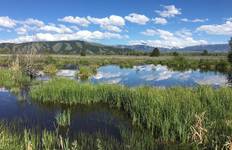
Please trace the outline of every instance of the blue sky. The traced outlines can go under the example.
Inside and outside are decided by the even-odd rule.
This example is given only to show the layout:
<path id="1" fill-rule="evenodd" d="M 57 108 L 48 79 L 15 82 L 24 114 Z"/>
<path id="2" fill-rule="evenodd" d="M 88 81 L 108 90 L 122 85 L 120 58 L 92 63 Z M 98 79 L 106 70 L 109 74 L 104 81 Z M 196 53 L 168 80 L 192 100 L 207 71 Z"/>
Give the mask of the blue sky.
<path id="1" fill-rule="evenodd" d="M 123 44 L 145 44 L 157 47 L 181 47 L 204 44 L 222 43 L 226 43 L 232 35 L 232 13 L 231 8 L 232 4 L 231 0 L 168 0 L 145 0 L 141 1 L 135 0 L 72 0 L 19 0 L 1 0 L 0 5 L 0 42 L 13 42 L 17 43 L 35 41 L 75 40 L 82 40 L 101 43 L 110 45 Z"/>

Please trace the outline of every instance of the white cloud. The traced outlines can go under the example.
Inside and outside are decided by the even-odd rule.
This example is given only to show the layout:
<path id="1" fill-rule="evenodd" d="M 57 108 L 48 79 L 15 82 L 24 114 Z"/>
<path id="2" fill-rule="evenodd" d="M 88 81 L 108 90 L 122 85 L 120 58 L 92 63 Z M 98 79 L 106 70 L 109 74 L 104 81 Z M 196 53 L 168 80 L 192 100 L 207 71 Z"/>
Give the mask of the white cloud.
<path id="1" fill-rule="evenodd" d="M 134 45 L 140 44 L 144 44 L 155 47 L 159 47 L 170 48 L 177 47 L 182 48 L 187 46 L 202 45 L 207 44 L 208 42 L 204 40 L 197 40 L 193 39 L 192 34 L 190 31 L 185 29 L 172 33 L 168 31 L 159 29 L 148 29 L 145 31 L 141 33 L 148 36 L 157 36 L 160 38 L 156 40 L 135 40 L 129 41 L 129 44 Z"/>
<path id="2" fill-rule="evenodd" d="M 141 25 L 145 25 L 150 19 L 144 15 L 135 13 L 132 13 L 127 16 L 125 16 L 125 19 L 133 23 L 136 23 Z"/>
<path id="3" fill-rule="evenodd" d="M 53 24 L 51 24 L 49 25 L 42 26 L 42 27 L 38 29 L 40 30 L 48 32 L 65 33 L 72 33 L 73 31 L 69 28 L 64 25 L 59 25 L 57 26 Z"/>
<path id="4" fill-rule="evenodd" d="M 85 27 L 89 25 L 90 23 L 86 18 L 82 17 L 80 17 L 76 16 L 76 17 L 71 16 L 67 16 L 61 19 L 58 19 L 59 21 L 71 23 L 77 24 L 81 26 L 85 26 Z"/>
<path id="5" fill-rule="evenodd" d="M 26 27 L 18 27 L 20 28 L 16 28 L 15 30 L 17 33 L 17 34 L 21 35 L 29 33 L 28 32 L 28 31 Z"/>
<path id="6" fill-rule="evenodd" d="M 157 17 L 154 19 L 152 20 L 156 23 L 154 24 L 159 24 L 163 25 L 167 24 L 167 20 L 164 18 Z"/>
<path id="7" fill-rule="evenodd" d="M 166 5 L 168 6 L 163 6 L 164 10 L 160 11 L 161 10 L 157 10 L 156 13 L 157 13 L 162 17 L 166 18 L 167 17 L 175 17 L 176 15 L 180 15 L 181 13 L 181 9 L 176 8 L 175 5 Z"/>
<path id="8" fill-rule="evenodd" d="M 26 20 L 21 22 L 22 24 L 27 25 L 34 25 L 39 27 L 44 26 L 44 22 L 36 19 L 30 18 L 26 19 Z"/>
<path id="9" fill-rule="evenodd" d="M 0 26 L 3 27 L 8 28 L 12 28 L 16 26 L 16 21 L 12 19 L 7 16 L 4 16 L 0 17 Z"/>
<path id="10" fill-rule="evenodd" d="M 223 24 L 219 24 L 207 25 L 203 25 L 197 28 L 197 31 L 201 31 L 205 32 L 209 34 L 216 35 L 230 35 L 228 36 L 232 35 L 232 20 L 228 20 Z"/>
<path id="11" fill-rule="evenodd" d="M 0 43 L 10 42 L 13 43 L 19 43 L 37 41 L 51 41 L 70 40 L 81 40 L 90 41 L 106 39 L 122 39 L 126 37 L 117 33 L 104 32 L 96 31 L 90 32 L 92 31 L 85 30 L 81 30 L 75 33 L 56 34 L 48 33 L 37 33 L 34 35 L 20 36 L 17 38 L 8 40 L 4 40 L 0 41 Z"/>
<path id="12" fill-rule="evenodd" d="M 96 24 L 100 25 L 100 27 L 106 30 L 114 32 L 121 32 L 120 26 L 121 27 L 123 27 L 125 25 L 125 21 L 122 17 L 114 15 L 109 16 L 111 17 L 99 18 L 97 18 L 88 16 L 87 19 L 94 24 Z"/>
<path id="13" fill-rule="evenodd" d="M 208 18 L 204 19 L 200 19 L 198 18 L 194 19 L 190 20 L 192 19 L 182 18 L 181 21 L 186 22 L 191 22 L 195 23 L 200 22 L 202 23 L 208 21 Z"/>

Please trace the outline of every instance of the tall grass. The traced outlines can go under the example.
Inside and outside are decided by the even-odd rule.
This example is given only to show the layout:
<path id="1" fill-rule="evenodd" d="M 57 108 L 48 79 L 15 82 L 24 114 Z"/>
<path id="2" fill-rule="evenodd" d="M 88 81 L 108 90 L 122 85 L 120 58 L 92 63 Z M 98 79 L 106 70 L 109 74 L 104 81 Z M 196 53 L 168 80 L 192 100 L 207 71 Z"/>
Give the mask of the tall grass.
<path id="1" fill-rule="evenodd" d="M 69 126 L 71 122 L 71 111 L 70 110 L 66 110 L 62 112 L 61 112 L 56 115 L 56 121 L 59 126 L 64 127 Z"/>
<path id="2" fill-rule="evenodd" d="M 5 87 L 11 89 L 21 88 L 22 87 L 29 84 L 30 80 L 30 78 L 26 76 L 23 72 L 19 71 L 17 71 L 17 72 L 11 69 L 0 69 L 0 87 Z"/>
<path id="3" fill-rule="evenodd" d="M 96 72 L 98 66 L 90 65 L 92 66 L 80 66 L 79 72 L 78 72 L 76 76 L 80 78 L 82 80 L 86 80 L 91 76 L 97 73 Z"/>
<path id="4" fill-rule="evenodd" d="M 15 129 L 1 122 L 0 125 L 0 149 L 3 150 L 35 150 L 39 149 L 50 150 L 56 149 L 63 150 L 85 150 L 100 149 L 109 150 L 113 149 L 117 150 L 122 149 L 131 149 L 135 150 L 148 149 L 158 149 L 159 144 L 155 143 L 154 139 L 150 133 L 146 132 L 141 132 L 137 130 L 135 131 L 128 130 L 124 128 L 119 128 L 119 130 L 121 137 L 119 140 L 114 137 L 105 133 L 98 132 L 94 133 L 86 133 L 82 132 L 78 133 L 75 137 L 69 138 L 67 136 L 61 135 L 55 131 L 48 131 L 44 130 L 40 131 L 32 131 L 25 129 L 21 132 L 15 132 Z M 169 146 L 173 149 L 172 144 L 163 145 L 165 148 Z"/>
<path id="5" fill-rule="evenodd" d="M 118 85 L 107 85 L 101 84 L 97 85 L 93 85 L 89 83 L 78 83 L 72 80 L 60 78 L 56 78 L 46 83 L 33 87 L 30 93 L 33 100 L 45 103 L 56 103 L 72 105 L 75 104 L 89 104 L 99 102 L 107 103 L 112 107 L 117 107 L 127 112 L 130 117 L 131 117 L 133 124 L 142 128 L 146 128 L 151 131 L 156 139 L 165 142 L 179 142 L 184 143 L 193 142 L 191 137 L 195 134 L 191 130 L 195 126 L 196 120 L 195 116 L 205 112 L 205 116 L 203 125 L 207 130 L 207 134 L 204 141 L 201 145 L 220 146 L 225 142 L 226 138 L 232 134 L 232 89 L 227 87 L 218 89 L 214 89 L 206 86 L 194 88 L 185 88 L 179 87 L 163 89 L 146 87 L 130 88 Z"/>

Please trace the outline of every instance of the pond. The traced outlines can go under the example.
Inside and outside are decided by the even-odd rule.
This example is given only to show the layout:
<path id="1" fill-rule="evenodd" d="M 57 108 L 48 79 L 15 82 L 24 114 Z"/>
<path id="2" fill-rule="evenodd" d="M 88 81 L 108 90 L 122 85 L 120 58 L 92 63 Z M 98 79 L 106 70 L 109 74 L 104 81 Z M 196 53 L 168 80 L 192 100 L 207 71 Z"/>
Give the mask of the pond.
<path id="1" fill-rule="evenodd" d="M 199 70 L 178 71 L 174 71 L 170 69 L 166 66 L 158 65 L 147 65 L 135 66 L 132 68 L 121 68 L 116 65 L 109 65 L 100 67 L 97 71 L 97 74 L 91 77 L 90 81 L 94 83 L 99 83 L 120 84 L 125 85 L 130 87 L 139 86 L 147 86 L 164 87 L 181 86 L 190 87 L 200 85 L 209 85 L 215 87 L 225 86 L 229 85 L 229 81 L 231 81 L 228 75 L 223 74 L 218 72 L 209 71 L 205 72 Z"/>
<path id="2" fill-rule="evenodd" d="M 88 106 L 86 105 L 81 105 L 69 107 L 65 106 L 55 105 L 57 106 L 44 105 L 32 102 L 30 100 L 27 96 L 26 91 L 21 91 L 20 96 L 16 96 L 5 89 L 1 87 L 0 92 L 0 120 L 4 120 L 8 123 L 16 122 L 17 128 L 18 130 L 26 128 L 29 129 L 47 130 L 51 131 L 55 131 L 57 126 L 56 120 L 55 118 L 57 114 L 65 110 L 69 109 L 71 112 L 71 123 L 69 127 L 69 137 L 75 137 L 79 133 L 84 132 L 90 134 L 100 132 L 120 140 L 120 134 L 119 127 L 124 128 L 130 130 L 131 126 L 129 119 L 128 120 L 127 115 L 120 111 L 114 109 L 110 109 L 107 105 L 103 104 L 96 104 Z"/>

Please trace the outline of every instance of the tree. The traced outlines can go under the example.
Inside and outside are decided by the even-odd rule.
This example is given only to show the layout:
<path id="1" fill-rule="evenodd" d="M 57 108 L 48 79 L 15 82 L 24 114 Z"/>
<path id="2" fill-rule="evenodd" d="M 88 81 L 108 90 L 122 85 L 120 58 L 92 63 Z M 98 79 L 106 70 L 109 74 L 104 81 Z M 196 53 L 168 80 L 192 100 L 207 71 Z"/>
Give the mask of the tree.
<path id="1" fill-rule="evenodd" d="M 156 57 L 160 56 L 160 50 L 158 48 L 154 48 L 150 55 L 152 57 Z"/>
<path id="2" fill-rule="evenodd" d="M 208 51 L 207 50 L 203 50 L 202 55 L 204 56 L 208 55 Z"/>
<path id="3" fill-rule="evenodd" d="M 174 53 L 173 51 L 173 56 L 179 56 L 179 53 L 175 51 Z"/>
<path id="4" fill-rule="evenodd" d="M 228 60 L 231 64 L 232 62 L 232 36 L 229 42 L 230 49 L 228 55 Z"/>
<path id="5" fill-rule="evenodd" d="M 86 51 L 85 50 L 81 50 L 80 55 L 82 56 L 86 56 Z"/>

